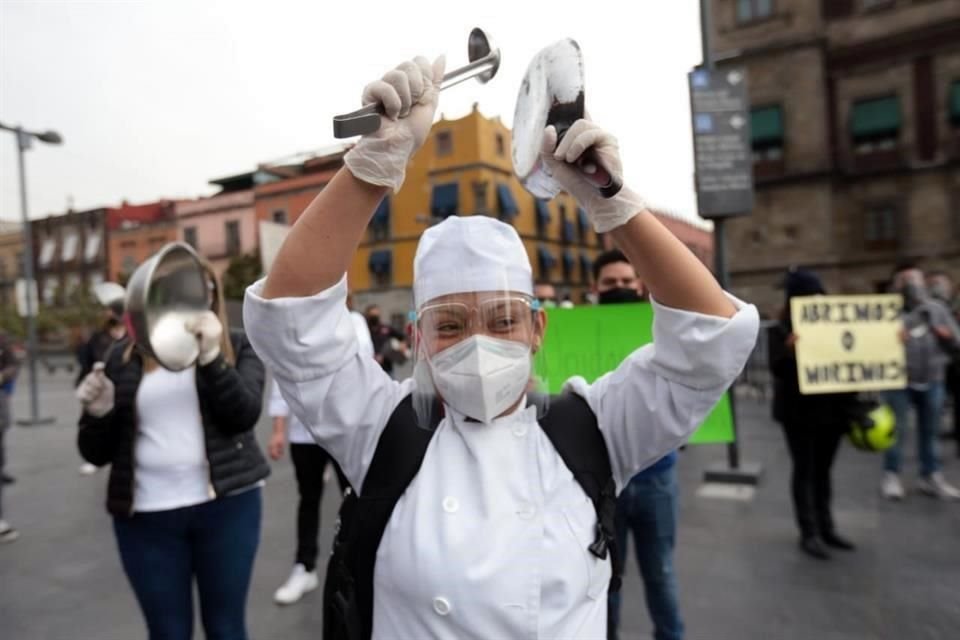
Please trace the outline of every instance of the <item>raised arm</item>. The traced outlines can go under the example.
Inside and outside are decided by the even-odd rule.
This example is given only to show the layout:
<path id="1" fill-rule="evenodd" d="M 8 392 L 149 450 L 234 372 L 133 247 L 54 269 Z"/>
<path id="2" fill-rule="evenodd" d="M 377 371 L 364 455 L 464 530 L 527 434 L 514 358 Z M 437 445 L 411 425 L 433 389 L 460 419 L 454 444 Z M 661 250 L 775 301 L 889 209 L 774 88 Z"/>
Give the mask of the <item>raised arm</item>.
<path id="1" fill-rule="evenodd" d="M 588 213 L 597 233 L 610 233 L 614 241 L 627 257 L 654 298 L 660 303 L 671 308 L 727 318 L 732 317 L 736 310 L 709 271 L 650 211 L 645 201 L 626 186 L 613 198 L 603 198 L 596 189 L 573 165 L 587 149 L 593 148 L 599 161 L 611 175 L 623 175 L 616 138 L 588 120 L 580 120 L 572 126 L 557 147 L 555 130 L 548 128 L 542 155 L 558 182 L 576 198 Z"/>
<path id="2" fill-rule="evenodd" d="M 553 128 L 547 130 L 541 155 L 556 180 L 584 206 L 597 233 L 610 233 L 653 296 L 655 311 L 653 343 L 635 351 L 618 368 L 589 385 L 581 377 L 570 380 L 569 387 L 587 400 L 595 414 L 611 455 L 611 463 L 618 486 L 622 488 L 632 475 L 685 442 L 739 374 L 753 348 L 759 328 L 756 309 L 725 294 L 707 268 L 652 214 L 642 198 L 626 187 L 613 197 L 604 199 L 574 164 L 587 149 L 593 149 L 600 164 L 613 176 L 623 175 L 616 139 L 587 120 L 576 121 L 558 146 Z"/>
<path id="3" fill-rule="evenodd" d="M 406 62 L 365 88 L 362 99 L 364 103 L 378 102 L 384 106 L 385 115 L 378 131 L 363 138 L 345 155 L 345 165 L 304 211 L 282 245 L 262 290 L 264 299 L 310 296 L 333 287 L 345 273 L 377 206 L 389 189 L 398 190 L 403 182 L 406 166 L 414 152 L 422 145 L 429 132 L 437 106 L 438 88 L 443 75 L 444 61 L 441 57 L 432 65 L 423 57 L 411 62 Z"/>

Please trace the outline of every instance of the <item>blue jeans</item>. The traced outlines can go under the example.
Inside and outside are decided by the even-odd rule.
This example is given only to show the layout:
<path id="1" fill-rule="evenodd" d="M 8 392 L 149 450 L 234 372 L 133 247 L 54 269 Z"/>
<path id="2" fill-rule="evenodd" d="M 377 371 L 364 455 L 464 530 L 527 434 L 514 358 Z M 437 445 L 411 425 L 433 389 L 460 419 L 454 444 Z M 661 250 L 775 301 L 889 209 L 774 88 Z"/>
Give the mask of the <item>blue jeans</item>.
<path id="1" fill-rule="evenodd" d="M 921 475 L 925 477 L 939 470 L 940 466 L 936 453 L 936 446 L 944 399 L 944 383 L 931 383 L 926 390 L 905 389 L 885 392 L 883 397 L 895 412 L 897 434 L 895 444 L 885 453 L 884 468 L 888 472 L 900 473 L 903 443 L 909 422 L 911 404 L 916 412 L 917 438 L 917 446 Z"/>
<path id="2" fill-rule="evenodd" d="M 676 579 L 673 564 L 673 551 L 676 536 L 678 504 L 678 485 L 675 465 L 664 470 L 634 477 L 618 498 L 616 518 L 616 534 L 619 553 L 619 570 L 622 575 L 626 563 L 628 530 L 633 532 L 636 554 L 644 586 L 644 591 L 648 612 L 654 625 L 654 639 L 659 640 L 681 640 L 684 629 L 680 615 Z M 621 592 L 609 595 L 608 608 L 609 636 L 615 639 L 620 617 Z"/>
<path id="3" fill-rule="evenodd" d="M 114 529 L 123 566 L 146 620 L 150 640 L 190 640 L 193 632 L 193 582 L 196 581 L 205 636 L 209 640 L 246 640 L 245 605 L 260 534 L 261 509 L 261 490 L 257 488 L 194 506 L 158 512 L 138 513 L 129 518 L 114 518 Z"/>

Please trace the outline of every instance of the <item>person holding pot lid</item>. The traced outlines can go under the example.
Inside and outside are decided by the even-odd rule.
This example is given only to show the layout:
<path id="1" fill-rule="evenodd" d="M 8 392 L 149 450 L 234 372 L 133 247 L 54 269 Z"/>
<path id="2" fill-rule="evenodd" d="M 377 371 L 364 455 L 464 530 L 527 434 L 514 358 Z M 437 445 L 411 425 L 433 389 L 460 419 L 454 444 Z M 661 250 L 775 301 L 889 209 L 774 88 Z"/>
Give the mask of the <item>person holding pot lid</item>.
<path id="1" fill-rule="evenodd" d="M 193 584 L 199 596 L 200 616 L 207 638 L 247 639 L 245 624 L 246 599 L 260 533 L 262 480 L 270 473 L 253 431 L 260 415 L 265 370 L 242 332 L 229 329 L 220 281 L 210 264 L 201 260 L 208 288 L 212 287 L 212 309 L 183 322 L 187 325 L 181 336 L 197 343 L 189 346 L 199 353 L 195 364 L 177 372 L 165 369 L 128 335 L 83 380 L 76 391 L 83 407 L 78 438 L 79 453 L 92 465 L 111 465 L 106 499 L 122 564 L 142 611 L 150 637 L 177 640 L 193 637 Z"/>
<path id="2" fill-rule="evenodd" d="M 291 409 L 340 465 L 352 486 L 363 489 L 381 433 L 403 413 L 428 430 L 429 444 L 416 473 L 393 508 L 377 550 L 372 581 L 372 618 L 366 635 L 376 638 L 456 637 L 461 638 L 606 637 L 606 590 L 611 575 L 609 555 L 592 553 L 598 512 L 542 428 L 546 418 L 555 423 L 565 417 L 548 406 L 546 414 L 526 396 L 534 355 L 543 345 L 547 317 L 534 302 L 532 268 L 520 237 L 512 227 L 487 216 L 451 217 L 423 232 L 414 258 L 414 377 L 395 382 L 374 362 L 360 356 L 345 304 L 346 272 L 380 199 L 401 187 L 408 161 L 428 136 L 437 106 L 443 63 L 419 59 L 404 63 L 364 89 L 363 102 L 380 102 L 385 113 L 379 130 L 362 138 L 345 156 L 345 165 L 305 210 L 279 252 L 269 275 L 246 290 L 244 321 L 255 349 L 274 373 Z M 542 157 L 557 180 L 586 208 L 596 231 L 610 234 L 648 286 L 657 309 L 653 343 L 634 352 L 615 369 L 592 384 L 578 377 L 568 381 L 564 403 L 572 396 L 586 406 L 605 443 L 617 492 L 635 474 L 684 442 L 740 372 L 753 347 L 759 326 L 756 309 L 724 293 L 706 268 L 647 209 L 641 197 L 627 189 L 607 200 L 571 164 L 589 148 L 612 174 L 622 175 L 616 140 L 591 122 L 578 120 L 557 147 L 555 132 L 548 129 Z"/>

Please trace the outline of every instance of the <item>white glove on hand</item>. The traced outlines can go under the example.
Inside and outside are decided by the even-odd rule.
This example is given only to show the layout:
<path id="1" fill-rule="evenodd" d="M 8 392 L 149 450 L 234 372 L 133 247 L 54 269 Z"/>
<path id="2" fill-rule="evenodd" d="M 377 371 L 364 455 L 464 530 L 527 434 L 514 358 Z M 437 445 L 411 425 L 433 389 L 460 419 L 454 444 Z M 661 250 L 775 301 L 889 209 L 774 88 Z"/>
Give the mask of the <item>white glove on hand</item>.
<path id="1" fill-rule="evenodd" d="M 76 397 L 82 402 L 85 412 L 96 418 L 102 417 L 110 412 L 114 406 L 115 388 L 113 382 L 104 374 L 104 364 L 100 362 L 94 364 L 93 370 L 85 376 L 76 391 Z"/>
<path id="2" fill-rule="evenodd" d="M 406 167 L 411 156 L 423 144 L 431 128 L 438 101 L 439 87 L 444 74 L 445 57 L 441 56 L 432 65 L 423 56 L 403 63 L 379 80 L 366 86 L 362 96 L 362 104 L 378 103 L 383 105 L 384 111 L 379 130 L 362 138 L 345 156 L 344 160 L 347 167 L 355 177 L 370 184 L 389 187 L 395 192 L 399 190 L 404 180 Z"/>
<path id="3" fill-rule="evenodd" d="M 223 327 L 217 315 L 212 311 L 208 311 L 184 323 L 187 331 L 197 336 L 199 347 L 198 363 L 202 366 L 209 364 L 215 360 L 220 353 L 220 345 L 223 332 Z"/>
<path id="4" fill-rule="evenodd" d="M 589 120 L 581 119 L 572 125 L 558 146 L 556 129 L 551 125 L 545 130 L 541 157 L 546 167 L 558 184 L 577 199 L 587 212 L 597 233 L 605 233 L 624 224 L 631 218 L 647 208 L 644 200 L 625 186 L 613 198 L 604 198 L 596 186 L 574 164 L 586 150 L 593 148 L 598 163 L 613 177 L 622 179 L 622 168 L 617 141 L 614 137 Z"/>

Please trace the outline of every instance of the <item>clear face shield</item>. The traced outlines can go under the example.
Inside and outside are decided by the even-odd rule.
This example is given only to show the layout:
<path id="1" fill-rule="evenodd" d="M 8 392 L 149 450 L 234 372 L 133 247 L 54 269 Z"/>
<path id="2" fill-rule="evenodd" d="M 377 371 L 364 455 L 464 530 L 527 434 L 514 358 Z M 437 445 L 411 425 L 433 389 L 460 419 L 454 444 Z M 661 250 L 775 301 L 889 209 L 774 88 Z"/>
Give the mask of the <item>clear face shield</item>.
<path id="1" fill-rule="evenodd" d="M 537 374 L 545 325 L 545 315 L 534 298 L 528 294 L 504 289 L 451 294 L 436 297 L 420 305 L 416 312 L 412 328 L 414 371 L 417 387 L 413 400 L 419 423 L 424 428 L 435 428 L 443 416 L 443 404 L 471 420 L 488 423 L 531 404 L 536 404 L 539 418 L 547 411 L 548 397 L 546 384 Z"/>

